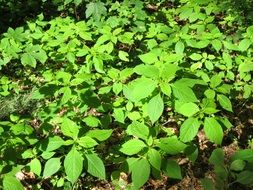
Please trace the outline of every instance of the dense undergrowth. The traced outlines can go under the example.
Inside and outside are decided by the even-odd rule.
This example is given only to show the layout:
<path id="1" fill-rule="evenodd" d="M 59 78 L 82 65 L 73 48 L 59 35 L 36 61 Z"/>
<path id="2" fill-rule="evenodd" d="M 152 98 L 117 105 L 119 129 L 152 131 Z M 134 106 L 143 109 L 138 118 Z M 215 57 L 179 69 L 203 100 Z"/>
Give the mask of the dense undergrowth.
<path id="1" fill-rule="evenodd" d="M 235 120 L 239 107 L 244 110 L 244 105 L 251 106 L 253 87 L 252 80 L 253 26 L 251 26 L 251 1 L 244 1 L 240 4 L 236 1 L 192 0 L 168 1 L 164 0 L 156 1 L 127 0 L 113 2 L 70 0 L 65 0 L 64 5 L 57 1 L 43 1 L 30 6 L 41 6 L 33 14 L 15 23 L 15 16 L 4 21 L 5 27 L 21 25 L 20 27 L 12 28 L 1 34 L 0 43 L 0 188 L 5 190 L 14 189 L 89 189 L 96 183 L 95 178 L 108 181 L 115 189 L 139 189 L 146 186 L 149 179 L 160 179 L 166 175 L 171 183 L 178 183 L 185 175 L 185 168 L 179 159 L 184 158 L 188 164 L 196 165 L 204 148 L 211 153 L 205 163 L 214 166 L 214 176 L 201 179 L 203 189 L 230 189 L 237 188 L 250 189 L 253 184 L 253 174 L 252 123 L 247 125 L 249 129 L 241 145 L 238 136 L 233 133 L 236 124 Z M 238 148 L 227 158 L 223 148 L 227 142 L 239 142 Z M 12 1 L 3 0 L 1 4 L 8 3 L 6 12 L 17 12 Z M 60 9 L 55 13 L 46 12 L 36 15 L 37 11 L 45 11 L 49 4 Z M 91 184 L 83 183 L 89 179 Z M 24 20 L 28 20 L 26 24 L 22 24 Z M 171 187 L 169 182 L 166 188 Z"/>

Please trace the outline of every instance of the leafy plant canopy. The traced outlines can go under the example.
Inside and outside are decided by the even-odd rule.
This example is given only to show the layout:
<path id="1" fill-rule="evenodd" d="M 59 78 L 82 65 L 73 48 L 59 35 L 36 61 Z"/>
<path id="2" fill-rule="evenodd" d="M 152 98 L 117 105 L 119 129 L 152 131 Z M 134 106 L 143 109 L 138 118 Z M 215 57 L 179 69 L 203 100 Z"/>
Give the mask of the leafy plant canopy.
<path id="1" fill-rule="evenodd" d="M 0 36 L 0 189 L 86 189 L 107 184 L 106 188 L 137 190 L 143 188 L 163 188 L 152 182 L 161 180 L 167 189 L 174 184 L 181 184 L 182 189 L 188 189 L 182 184 L 190 169 L 205 164 L 214 175 L 200 176 L 198 185 L 203 189 L 249 189 L 253 187 L 252 113 L 252 94 L 253 90 L 252 75 L 253 30 L 250 8 L 252 1 L 242 1 L 240 6 L 232 1 L 205 0 L 145 1 L 138 0 L 104 1 L 69 0 L 59 1 L 27 1 L 27 6 L 33 8 L 34 12 L 30 16 L 28 10 L 23 9 L 19 0 L 16 7 L 15 1 L 0 0 L 0 8 L 4 12 L 12 12 L 13 17 L 1 17 L 0 22 L 5 30 Z M 238 128 L 240 118 L 244 118 L 245 123 Z M 234 150 L 227 151 L 233 144 L 238 144 Z M 46 9 L 51 6 L 56 7 L 57 11 Z M 241 110 L 251 111 L 249 116 Z"/>

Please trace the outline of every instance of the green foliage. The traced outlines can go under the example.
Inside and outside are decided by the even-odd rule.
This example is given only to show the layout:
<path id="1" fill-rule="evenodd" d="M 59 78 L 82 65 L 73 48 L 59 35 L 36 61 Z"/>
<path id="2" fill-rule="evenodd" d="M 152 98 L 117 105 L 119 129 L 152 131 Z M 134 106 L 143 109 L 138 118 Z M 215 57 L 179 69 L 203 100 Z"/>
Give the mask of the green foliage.
<path id="1" fill-rule="evenodd" d="M 167 7 L 165 1 L 156 1 L 158 9 L 150 10 L 151 1 L 129 0 L 112 2 L 71 0 L 65 0 L 63 4 L 57 1 L 52 2 L 64 16 L 47 19 L 41 14 L 34 20 L 21 27 L 9 28 L 0 38 L 0 166 L 0 188 L 5 190 L 10 188 L 23 189 L 22 183 L 13 176 L 19 172 L 32 172 L 37 179 L 36 184 L 30 184 L 35 189 L 39 189 L 46 182 L 54 188 L 79 188 L 83 177 L 91 176 L 102 180 L 111 178 L 119 183 L 122 179 L 115 174 L 123 172 L 129 176 L 129 184 L 123 185 L 130 189 L 141 189 L 150 177 L 155 178 L 166 174 L 170 179 L 181 180 L 184 174 L 176 160 L 177 156 L 186 155 L 193 164 L 198 159 L 198 133 L 203 131 L 210 144 L 220 147 L 226 135 L 233 126 L 227 117 L 235 111 L 234 102 L 251 100 L 253 91 L 252 76 L 252 52 L 253 28 L 235 24 L 240 19 L 221 7 L 225 4 L 218 1 L 176 1 L 171 8 Z M 203 186 L 207 189 L 225 189 L 232 183 L 240 183 L 247 186 L 252 186 L 252 149 L 242 150 L 235 153 L 227 166 L 224 154 L 219 147 L 212 154 L 209 161 L 214 167 L 217 178 L 215 185 L 210 179 L 202 179 Z M 79 9 L 84 8 L 85 19 L 78 14 Z M 42 1 L 44 6 L 49 1 Z M 173 124 L 169 118 L 174 118 Z M 220 14 L 224 17 L 221 21 Z"/>
<path id="2" fill-rule="evenodd" d="M 222 149 L 218 148 L 213 151 L 210 158 L 209 157 L 209 161 L 213 166 L 214 164 L 214 172 L 215 170 L 216 180 L 214 184 L 210 179 L 206 178 L 201 181 L 204 188 L 208 190 L 209 189 L 229 189 L 229 188 L 232 184 L 237 183 L 244 185 L 245 185 L 245 188 L 252 188 L 253 181 L 252 174 L 253 173 L 252 166 L 252 160 L 248 160 L 248 158 L 252 157 L 252 149 L 239 150 L 239 151 L 233 154 L 231 158 L 229 163 L 225 163 L 224 153 Z"/>

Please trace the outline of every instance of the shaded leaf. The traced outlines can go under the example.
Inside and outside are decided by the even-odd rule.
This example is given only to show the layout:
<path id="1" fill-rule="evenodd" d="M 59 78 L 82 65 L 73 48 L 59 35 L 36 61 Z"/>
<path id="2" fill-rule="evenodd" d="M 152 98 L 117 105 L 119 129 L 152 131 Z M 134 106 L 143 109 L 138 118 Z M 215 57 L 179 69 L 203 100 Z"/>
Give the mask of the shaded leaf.
<path id="1" fill-rule="evenodd" d="M 175 160 L 169 159 L 168 159 L 165 164 L 165 168 L 164 166 L 165 170 L 164 171 L 167 176 L 174 179 L 182 179 L 181 169 L 177 162 Z"/>
<path id="2" fill-rule="evenodd" d="M 217 166 L 224 166 L 224 153 L 222 149 L 220 148 L 218 148 L 214 150 L 211 155 L 209 159 L 209 162 L 214 165 Z"/>
<path id="3" fill-rule="evenodd" d="M 237 177 L 236 181 L 242 184 L 246 185 L 250 185 L 251 184 L 252 186 L 253 180 L 253 171 L 246 170 L 241 172 L 237 175 Z"/>

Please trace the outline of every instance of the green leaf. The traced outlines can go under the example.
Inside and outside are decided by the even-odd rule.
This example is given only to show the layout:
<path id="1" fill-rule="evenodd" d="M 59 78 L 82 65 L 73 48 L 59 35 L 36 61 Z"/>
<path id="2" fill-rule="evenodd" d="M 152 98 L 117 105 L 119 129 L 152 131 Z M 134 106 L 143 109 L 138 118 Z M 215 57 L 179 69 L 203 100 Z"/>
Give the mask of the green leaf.
<path id="1" fill-rule="evenodd" d="M 75 139 L 77 138 L 79 131 L 79 126 L 71 120 L 67 118 L 64 118 L 61 125 L 61 131 L 64 135 L 72 138 Z"/>
<path id="2" fill-rule="evenodd" d="M 137 139 L 134 139 L 130 140 L 124 143 L 120 149 L 121 152 L 127 155 L 132 155 L 136 154 L 141 151 L 145 146 L 146 148 L 146 144 L 142 141 Z"/>
<path id="3" fill-rule="evenodd" d="M 54 156 L 55 154 L 55 152 L 43 152 L 41 155 L 42 158 L 47 160 Z"/>
<path id="4" fill-rule="evenodd" d="M 223 132 L 222 128 L 215 118 L 210 118 L 206 117 L 204 121 L 204 131 L 206 135 L 209 139 L 215 143 L 220 145 L 222 141 L 223 137 Z"/>
<path id="5" fill-rule="evenodd" d="M 100 73 L 105 73 L 103 67 L 103 60 L 99 58 L 95 57 L 93 57 L 93 63 L 96 71 Z"/>
<path id="6" fill-rule="evenodd" d="M 225 128 L 229 129 L 233 127 L 233 126 L 227 118 L 223 117 L 218 117 L 218 121 L 222 123 Z"/>
<path id="7" fill-rule="evenodd" d="M 208 178 L 203 178 L 205 179 L 201 179 L 201 185 L 203 186 L 204 190 L 217 190 L 215 187 L 215 185 L 212 180 Z"/>
<path id="8" fill-rule="evenodd" d="M 202 55 L 195 53 L 194 53 L 189 56 L 192 60 L 197 61 L 201 60 L 202 59 Z"/>
<path id="9" fill-rule="evenodd" d="M 33 54 L 34 58 L 35 58 L 43 64 L 46 62 L 48 57 L 47 56 L 46 52 L 44 50 L 40 49 L 39 52 L 37 52 Z"/>
<path id="10" fill-rule="evenodd" d="M 74 0 L 75 5 L 77 6 L 81 4 L 82 2 L 82 0 Z"/>
<path id="11" fill-rule="evenodd" d="M 253 62 L 246 61 L 241 63 L 240 64 L 238 70 L 240 72 L 248 72 L 253 71 Z"/>
<path id="12" fill-rule="evenodd" d="M 197 102 L 198 100 L 192 89 L 185 85 L 178 83 L 174 83 L 172 87 L 173 91 L 173 95 L 179 100 L 183 102 Z"/>
<path id="13" fill-rule="evenodd" d="M 163 82 L 162 81 L 159 85 L 161 89 L 162 93 L 170 97 L 172 92 L 171 87 L 168 83 Z"/>
<path id="14" fill-rule="evenodd" d="M 226 96 L 222 95 L 217 95 L 217 98 L 219 102 L 222 107 L 223 108 L 231 112 L 233 112 L 232 107 L 231 101 Z"/>
<path id="15" fill-rule="evenodd" d="M 61 71 L 61 70 L 57 72 L 56 74 L 56 78 L 59 82 L 63 83 L 62 82 L 65 84 L 69 84 L 70 80 L 71 80 L 72 76 L 70 73 L 63 71 Z M 64 93 L 64 92 L 65 91 L 61 92 Z"/>
<path id="16" fill-rule="evenodd" d="M 64 145 L 64 141 L 61 137 L 57 136 L 53 136 L 55 137 L 49 137 L 48 139 L 48 143 L 46 148 L 45 151 L 49 152 L 55 150 L 59 148 L 63 145 Z"/>
<path id="17" fill-rule="evenodd" d="M 193 144 L 194 145 L 191 145 L 187 147 L 186 148 L 184 152 L 192 163 L 194 164 L 197 158 L 198 158 L 199 152 L 198 148 L 197 146 Z"/>
<path id="18" fill-rule="evenodd" d="M 152 123 L 156 122 L 161 116 L 163 112 L 164 108 L 164 104 L 163 100 L 160 95 L 161 94 L 159 94 L 155 96 L 149 101 L 148 106 L 148 115 Z"/>
<path id="19" fill-rule="evenodd" d="M 232 155 L 231 160 L 232 161 L 239 159 L 247 161 L 252 161 L 253 159 L 253 149 L 246 149 L 244 150 L 240 150 L 236 152 Z"/>
<path id="20" fill-rule="evenodd" d="M 106 130 L 102 130 L 97 129 L 93 130 L 89 130 L 86 134 L 86 136 L 90 136 L 89 137 L 97 139 L 99 141 L 104 141 L 110 137 L 113 131 L 110 129 Z"/>
<path id="21" fill-rule="evenodd" d="M 178 41 L 175 46 L 175 50 L 176 54 L 183 54 L 184 52 L 185 47 L 183 42 L 182 41 Z"/>
<path id="22" fill-rule="evenodd" d="M 149 78 L 158 78 L 159 76 L 159 70 L 156 66 L 152 65 L 148 65 L 140 64 L 141 65 L 137 65 L 134 69 L 134 72 L 140 75 L 142 75 Z"/>
<path id="23" fill-rule="evenodd" d="M 142 139 L 146 141 L 147 141 L 149 134 L 149 128 L 144 124 L 137 121 L 133 121 L 127 128 L 127 133 L 130 135 L 132 135 Z"/>
<path id="24" fill-rule="evenodd" d="M 176 138 L 178 137 L 169 137 L 165 138 L 161 138 L 158 144 L 159 147 L 164 151 L 169 154 L 174 155 L 182 152 L 187 146 L 183 143 Z"/>
<path id="25" fill-rule="evenodd" d="M 62 105 L 67 103 L 71 98 L 72 96 L 72 92 L 70 88 L 68 87 L 65 87 L 61 88 L 61 93 L 63 93 L 62 100 L 61 98 L 61 103 Z"/>
<path id="26" fill-rule="evenodd" d="M 75 63 L 75 58 L 76 58 L 74 53 L 68 52 L 66 56 L 67 60 L 71 63 Z"/>
<path id="27" fill-rule="evenodd" d="M 158 62 L 158 56 L 155 54 L 150 52 L 145 54 L 139 55 L 139 57 L 143 63 L 150 64 L 157 62 Z"/>
<path id="28" fill-rule="evenodd" d="M 89 173 L 94 176 L 99 178 L 100 179 L 105 179 L 106 175 L 105 177 L 105 168 L 103 162 L 97 155 L 92 153 L 93 154 L 85 154 L 85 156 L 87 160 L 87 169 L 88 173 Z"/>
<path id="29" fill-rule="evenodd" d="M 240 51 L 245 51 L 249 48 L 252 43 L 250 39 L 243 39 L 239 44 L 238 48 L 239 48 Z"/>
<path id="30" fill-rule="evenodd" d="M 131 173 L 134 167 L 134 165 L 139 159 L 140 158 L 130 157 L 126 159 L 127 166 L 128 168 L 128 172 Z"/>
<path id="31" fill-rule="evenodd" d="M 211 71 L 212 70 L 214 69 L 214 66 L 212 62 L 208 60 L 207 59 L 204 63 L 206 68 Z"/>
<path id="32" fill-rule="evenodd" d="M 187 117 L 191 117 L 192 116 L 198 112 L 199 112 L 199 108 L 195 103 L 189 102 L 190 103 L 185 103 L 181 106 L 180 107 L 178 111 L 178 113 L 179 113 Z"/>
<path id="33" fill-rule="evenodd" d="M 169 64 L 173 63 L 176 67 L 177 65 L 174 63 L 180 61 L 183 57 L 183 55 L 181 54 L 166 54 L 162 56 L 160 56 L 160 58 L 161 60 L 166 62 L 166 65 Z"/>
<path id="34" fill-rule="evenodd" d="M 28 65 L 34 68 L 36 67 L 36 60 L 32 55 L 28 53 L 24 53 L 23 55 L 22 53 L 21 60 L 22 65 L 26 66 L 27 65 Z"/>
<path id="35" fill-rule="evenodd" d="M 214 39 L 211 43 L 214 48 L 217 52 L 220 51 L 221 47 L 222 49 L 222 44 L 220 40 Z"/>
<path id="36" fill-rule="evenodd" d="M 249 26 L 246 31 L 248 36 L 250 36 L 250 38 L 253 34 L 253 26 Z"/>
<path id="37" fill-rule="evenodd" d="M 115 108 L 113 112 L 113 116 L 115 120 L 121 123 L 124 123 L 125 119 L 124 109 L 120 108 Z"/>
<path id="38" fill-rule="evenodd" d="M 159 152 L 157 150 L 153 149 L 149 149 L 148 154 L 147 152 L 147 156 L 148 160 L 153 167 L 159 171 L 160 171 L 161 165 L 161 156 Z"/>
<path id="39" fill-rule="evenodd" d="M 171 159 L 168 159 L 166 162 L 165 167 L 163 167 L 164 169 L 165 174 L 169 177 L 175 179 L 182 179 L 182 176 L 180 167 L 176 161 Z"/>
<path id="40" fill-rule="evenodd" d="M 67 178 L 73 185 L 77 180 L 80 175 L 81 175 L 83 168 L 83 158 L 81 154 L 73 147 L 69 153 L 66 156 L 64 160 L 64 164 L 65 172 L 67 176 Z"/>
<path id="41" fill-rule="evenodd" d="M 188 142 L 192 141 L 197 134 L 201 123 L 199 122 L 197 118 L 189 118 L 185 120 L 180 128 L 180 137 L 179 135 L 180 140 L 184 142 Z"/>
<path id="42" fill-rule="evenodd" d="M 50 177 L 56 173 L 60 169 L 61 165 L 61 163 L 60 158 L 52 158 L 48 160 L 45 164 L 44 170 L 43 173 L 43 178 L 47 178 Z"/>
<path id="43" fill-rule="evenodd" d="M 19 180 L 16 179 L 16 177 L 14 177 L 6 175 L 5 177 L 4 175 L 3 182 L 3 190 L 23 190 L 25 189 Z"/>
<path id="44" fill-rule="evenodd" d="M 168 82 L 172 80 L 172 79 L 176 77 L 176 73 L 179 69 L 180 68 L 176 65 L 171 63 L 165 63 L 167 64 L 163 64 L 163 66 L 161 68 L 160 77 Z"/>
<path id="45" fill-rule="evenodd" d="M 210 86 L 213 88 L 214 88 L 220 85 L 222 81 L 221 77 L 219 75 L 215 75 L 211 78 L 210 82 Z"/>
<path id="46" fill-rule="evenodd" d="M 72 2 L 74 0 L 64 0 L 64 5 L 66 5 Z"/>
<path id="47" fill-rule="evenodd" d="M 144 78 L 139 78 L 133 81 L 129 84 L 123 88 L 123 92 L 127 99 L 131 100 L 133 102 L 137 102 L 151 95 L 151 94 L 155 89 L 157 85 L 157 82 L 153 81 L 152 79 Z"/>
<path id="48" fill-rule="evenodd" d="M 231 55 L 227 53 L 223 52 L 222 57 L 225 63 L 227 68 L 231 68 L 232 66 L 232 62 Z"/>
<path id="49" fill-rule="evenodd" d="M 124 61 L 129 62 L 129 60 L 128 55 L 129 57 L 128 53 L 120 50 L 119 53 L 119 55 L 118 55 L 120 59 Z"/>
<path id="50" fill-rule="evenodd" d="M 207 85 L 206 82 L 205 82 L 201 79 L 186 78 L 182 78 L 178 80 L 173 84 L 176 86 L 183 87 L 181 86 L 186 86 L 192 88 L 196 85 L 202 85 L 206 86 Z"/>
<path id="51" fill-rule="evenodd" d="M 101 16 L 106 14 L 107 10 L 104 4 L 104 3 L 98 1 L 96 2 L 90 2 L 90 3 L 86 5 L 86 9 L 85 14 L 87 19 L 88 18 L 91 16 L 93 16 L 95 20 L 99 20 L 101 17 Z"/>
<path id="52" fill-rule="evenodd" d="M 128 118 L 132 121 L 136 121 L 142 118 L 141 114 L 139 113 L 141 112 L 135 111 L 131 112 L 130 111 L 127 115 Z"/>
<path id="53" fill-rule="evenodd" d="M 97 117 L 89 115 L 90 116 L 85 117 L 82 121 L 84 121 L 86 125 L 88 125 L 90 127 L 98 127 L 100 125 L 100 121 Z"/>
<path id="54" fill-rule="evenodd" d="M 78 144 L 85 148 L 91 148 L 99 144 L 95 141 L 95 140 L 88 136 L 86 136 L 79 138 L 78 143 Z"/>
<path id="55" fill-rule="evenodd" d="M 132 170 L 132 174 L 131 176 L 134 187 L 134 188 L 139 189 L 146 183 L 149 178 L 150 172 L 150 166 L 147 160 L 143 158 L 135 162 L 133 167 Z"/>
<path id="56" fill-rule="evenodd" d="M 30 172 L 31 171 L 37 175 L 40 176 L 42 168 L 41 165 L 40 161 L 36 158 L 34 158 L 29 164 L 30 168 Z"/>
<path id="57" fill-rule="evenodd" d="M 120 83 L 114 83 L 113 86 L 113 92 L 117 95 L 121 92 L 123 88 L 123 84 L 119 82 Z"/>
<path id="58" fill-rule="evenodd" d="M 229 50 L 239 51 L 238 50 L 238 46 L 235 44 L 231 42 L 227 41 L 223 41 L 224 47 Z"/>
<path id="59" fill-rule="evenodd" d="M 209 159 L 209 162 L 214 165 L 217 166 L 225 167 L 224 166 L 224 158 L 225 160 L 224 155 L 224 153 L 222 149 L 220 148 L 218 148 L 214 150 L 211 155 Z"/>
<path id="60" fill-rule="evenodd" d="M 210 99 L 214 99 L 215 97 L 215 91 L 211 89 L 207 89 L 204 93 L 207 98 Z"/>
<path id="61" fill-rule="evenodd" d="M 239 183 L 240 183 L 244 185 L 249 185 L 251 184 L 252 186 L 253 182 L 253 171 L 246 170 L 241 172 L 237 175 L 237 177 L 236 181 Z"/>
<path id="62" fill-rule="evenodd" d="M 245 168 L 246 164 L 246 162 L 242 160 L 238 159 L 239 160 L 235 160 L 231 163 L 230 168 L 230 170 L 237 171 L 241 171 Z"/>
<path id="63" fill-rule="evenodd" d="M 149 39 L 151 40 L 147 40 L 147 45 L 148 49 L 152 49 L 159 44 L 157 42 L 155 39 Z"/>
<path id="64" fill-rule="evenodd" d="M 209 40 L 203 40 L 196 42 L 194 45 L 195 48 L 202 49 L 207 47 L 209 43 Z"/>
<path id="65" fill-rule="evenodd" d="M 103 44 L 111 39 L 111 36 L 107 34 L 105 34 L 101 35 L 97 40 L 96 43 L 97 47 L 98 45 L 102 45 Z"/>

